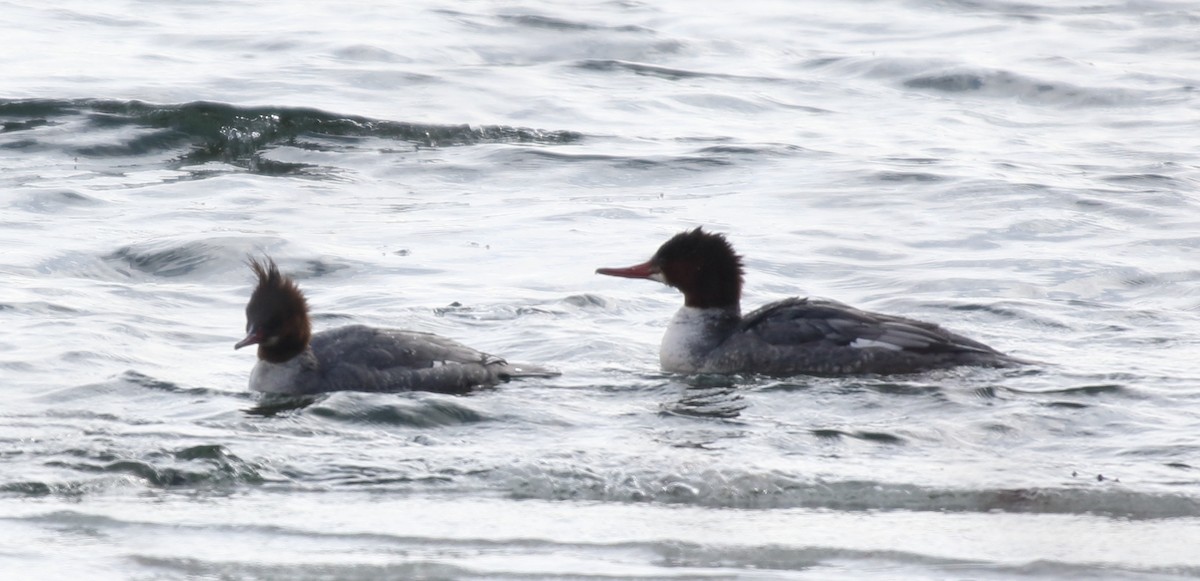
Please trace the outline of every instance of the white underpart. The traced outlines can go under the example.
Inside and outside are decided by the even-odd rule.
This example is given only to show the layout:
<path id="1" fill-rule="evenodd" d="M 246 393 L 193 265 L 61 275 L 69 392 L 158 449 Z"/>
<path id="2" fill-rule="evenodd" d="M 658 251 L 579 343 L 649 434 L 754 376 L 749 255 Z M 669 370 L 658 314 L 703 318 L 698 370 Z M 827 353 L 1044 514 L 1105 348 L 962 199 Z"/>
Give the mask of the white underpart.
<path id="1" fill-rule="evenodd" d="M 297 391 L 299 378 L 301 371 L 301 357 L 296 357 L 282 364 L 271 363 L 265 360 L 259 360 L 253 369 L 249 381 L 249 385 L 252 390 L 268 393 L 293 393 Z"/>
<path id="2" fill-rule="evenodd" d="M 858 338 L 849 344 L 850 347 L 862 349 L 866 348 L 875 347 L 898 351 L 902 350 L 902 347 L 891 343 L 863 338 Z"/>
<path id="3" fill-rule="evenodd" d="M 712 338 L 707 333 L 716 314 L 724 311 L 717 309 L 702 309 L 684 306 L 677 311 L 668 325 L 660 346 L 660 366 L 667 371 L 687 373 L 699 371 L 705 358 L 713 348 Z"/>

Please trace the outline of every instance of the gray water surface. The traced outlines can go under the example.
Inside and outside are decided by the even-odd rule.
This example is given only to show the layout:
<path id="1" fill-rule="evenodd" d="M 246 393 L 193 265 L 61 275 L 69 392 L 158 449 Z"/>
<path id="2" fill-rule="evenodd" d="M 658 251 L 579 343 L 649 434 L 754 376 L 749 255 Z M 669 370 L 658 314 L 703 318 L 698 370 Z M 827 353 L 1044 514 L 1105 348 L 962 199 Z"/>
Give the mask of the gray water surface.
<path id="1" fill-rule="evenodd" d="M 7 24 L 0 57 L 0 374 L 8 397 L 0 415 L 0 574 L 2 579 L 1162 579 L 1200 576 L 1200 225 L 1198 4 L 1191 2 L 682 2 L 171 2 L 0 2 Z M 834 378 L 682 377 L 658 371 L 657 344 L 681 297 L 659 284 L 594 276 L 594 268 L 642 262 L 672 233 L 699 225 L 727 234 L 746 259 L 745 309 L 797 294 L 831 297 L 862 308 L 930 320 L 1038 364 L 1012 370 L 958 369 L 911 376 Z M 563 376 L 514 382 L 468 396 L 342 393 L 275 408 L 245 389 L 254 354 L 235 350 L 252 281 L 245 256 L 271 254 L 306 290 L 319 329 L 358 323 L 436 332 L 512 360 L 553 364 Z"/>

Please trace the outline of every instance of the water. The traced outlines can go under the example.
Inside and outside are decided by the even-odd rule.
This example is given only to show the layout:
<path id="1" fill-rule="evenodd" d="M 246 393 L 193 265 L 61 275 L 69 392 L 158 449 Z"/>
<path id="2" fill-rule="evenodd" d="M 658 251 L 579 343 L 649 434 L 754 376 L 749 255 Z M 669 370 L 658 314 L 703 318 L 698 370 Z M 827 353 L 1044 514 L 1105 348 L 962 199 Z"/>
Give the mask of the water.
<path id="1" fill-rule="evenodd" d="M 8 397 L 0 416 L 0 577 L 7 579 L 599 579 L 1162 579 L 1200 576 L 1200 319 L 1196 28 L 1200 5 L 1184 2 L 747 2 L 438 3 L 5 2 L 0 101 L 0 372 Z M 861 307 L 935 321 L 1040 365 L 1014 370 L 960 369 L 901 378 L 673 377 L 657 370 L 657 342 L 680 296 L 654 283 L 596 277 L 593 269 L 643 261 L 672 233 L 698 225 L 726 233 L 747 259 L 746 308 L 791 295 L 826 295 Z M 307 290 L 318 329 L 357 322 L 437 332 L 511 359 L 556 365 L 563 376 L 508 384 L 470 396 L 334 394 L 299 408 L 274 408 L 245 391 L 252 355 L 234 351 L 252 278 L 242 260 L 270 253 Z"/>

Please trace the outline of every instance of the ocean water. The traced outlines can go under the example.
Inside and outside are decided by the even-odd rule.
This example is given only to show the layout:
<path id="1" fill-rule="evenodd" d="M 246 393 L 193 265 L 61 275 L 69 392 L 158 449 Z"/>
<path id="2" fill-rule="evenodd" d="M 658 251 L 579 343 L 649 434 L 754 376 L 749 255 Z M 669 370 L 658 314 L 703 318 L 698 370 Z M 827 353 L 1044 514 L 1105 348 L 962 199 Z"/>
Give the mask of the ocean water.
<path id="1" fill-rule="evenodd" d="M 1200 3 L 1163 1 L 1011 2 L 1002 0 L 461 2 L 67 1 L 0 1 L 5 26 L 0 57 L 0 373 L 6 398 L 0 413 L 0 579 L 1168 579 L 1200 577 L 1200 56 Z M 834 378 L 686 377 L 658 371 L 657 344 L 681 297 L 660 284 L 594 276 L 595 267 L 640 263 L 674 232 L 700 225 L 727 234 L 747 260 L 746 308 L 793 295 L 815 295 L 939 323 L 1038 364 L 1007 370 L 965 368 L 911 376 Z M 273 407 L 245 389 L 254 354 L 235 350 L 252 281 L 245 257 L 271 255 L 306 289 L 318 329 L 356 322 L 436 332 L 514 360 L 555 365 L 562 377 L 517 381 L 467 396 L 337 393 L 299 405 Z"/>

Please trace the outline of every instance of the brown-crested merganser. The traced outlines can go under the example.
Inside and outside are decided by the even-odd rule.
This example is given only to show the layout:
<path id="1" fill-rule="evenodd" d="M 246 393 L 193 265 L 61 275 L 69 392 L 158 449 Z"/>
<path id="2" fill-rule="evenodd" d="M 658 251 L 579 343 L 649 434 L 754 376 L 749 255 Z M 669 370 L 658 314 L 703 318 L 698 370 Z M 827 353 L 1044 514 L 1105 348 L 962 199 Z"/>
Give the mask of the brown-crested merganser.
<path id="1" fill-rule="evenodd" d="M 250 376 L 249 388 L 259 392 L 300 395 L 339 391 L 389 392 L 422 391 L 456 394 L 468 393 L 477 387 L 494 385 L 515 377 L 549 377 L 558 373 L 546 369 L 509 364 L 502 358 L 475 350 L 449 339 L 431 333 L 353 325 L 312 333 L 306 299 L 296 283 L 288 276 L 282 275 L 273 261 L 267 258 L 262 261 L 251 259 L 247 262 L 259 280 L 246 307 L 247 336 L 235 345 L 235 349 L 257 344 L 258 361 Z"/>
<path id="2" fill-rule="evenodd" d="M 1002 367 L 1026 363 L 983 344 L 927 322 L 859 310 L 839 302 L 823 299 L 794 297 L 771 303 L 743 317 L 740 308 L 743 274 L 742 260 L 724 236 L 696 229 L 678 234 L 663 244 L 648 262 L 625 268 L 599 268 L 596 273 L 610 276 L 651 279 L 681 290 L 685 303 L 669 323 L 660 347 L 660 364 L 665 371 L 684 373 L 754 373 L 777 376 L 911 373 L 963 365 Z"/>

